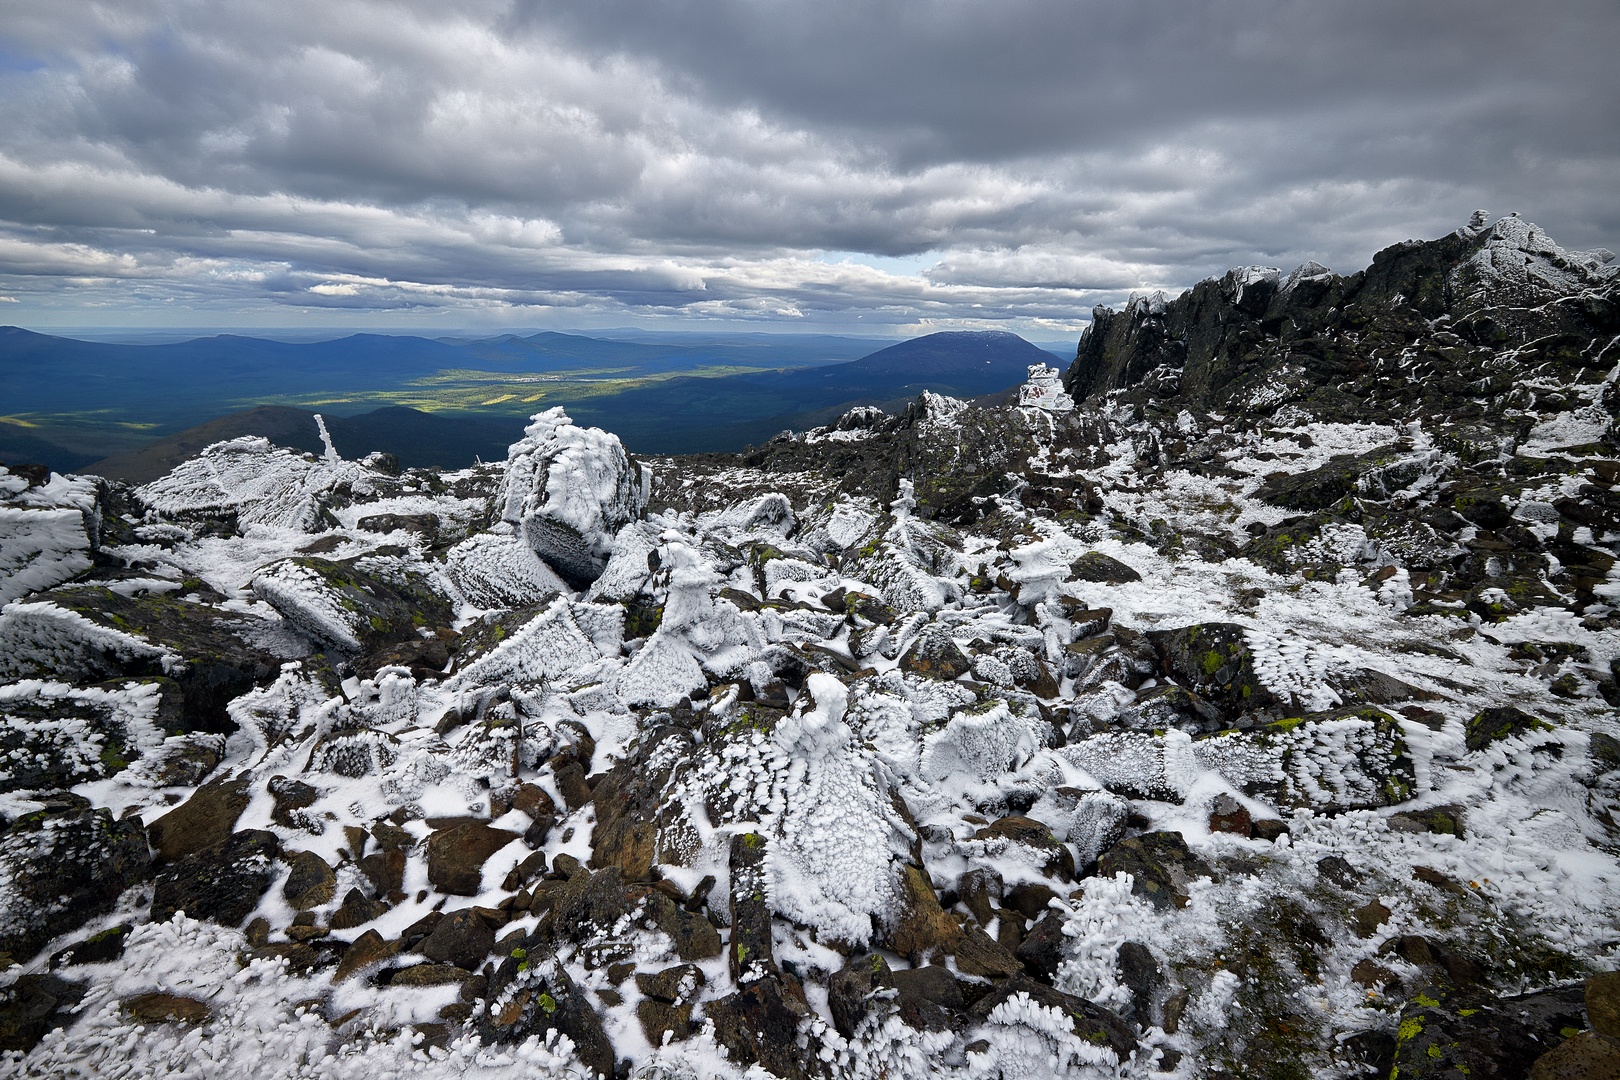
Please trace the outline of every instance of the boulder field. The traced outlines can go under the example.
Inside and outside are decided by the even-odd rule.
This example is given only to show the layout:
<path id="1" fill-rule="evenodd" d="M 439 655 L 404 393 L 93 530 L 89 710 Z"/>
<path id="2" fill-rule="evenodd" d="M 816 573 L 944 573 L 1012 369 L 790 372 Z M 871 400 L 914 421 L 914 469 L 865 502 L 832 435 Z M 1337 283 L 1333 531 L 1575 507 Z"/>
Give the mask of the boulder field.
<path id="1" fill-rule="evenodd" d="M 216 444 L 143 487 L 20 467 L 0 469 L 0 1065 L 8 1075 L 785 1077 L 1567 1078 L 1620 1076 L 1620 713 L 1619 287 L 1606 253 L 1565 252 L 1523 220 L 1478 218 L 1447 238 L 1392 247 L 1358 274 L 1253 267 L 1094 315 L 1068 371 L 1036 370 L 1014 404 L 981 406 L 925 393 L 898 416 L 868 408 L 734 455 L 635 460 L 611 433 L 576 426 L 559 408 L 537 414 L 503 461 L 447 472 L 305 454 L 250 437 Z"/>

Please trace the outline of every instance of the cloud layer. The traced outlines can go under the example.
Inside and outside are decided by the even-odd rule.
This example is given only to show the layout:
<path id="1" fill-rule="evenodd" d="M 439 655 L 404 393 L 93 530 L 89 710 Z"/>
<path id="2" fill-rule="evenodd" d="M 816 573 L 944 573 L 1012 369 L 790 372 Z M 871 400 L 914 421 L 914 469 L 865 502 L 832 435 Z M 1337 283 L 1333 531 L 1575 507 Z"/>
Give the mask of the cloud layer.
<path id="1" fill-rule="evenodd" d="M 1569 247 L 1619 246 L 1620 16 L 1611 2 L 1209 0 L 1196 5 L 1160 0 L 600 0 L 574 6 L 533 0 L 281 0 L 10 0 L 0 29 L 0 290 L 9 320 L 35 324 L 259 324 L 294 322 L 574 325 L 740 320 L 822 329 L 1002 325 L 1041 337 L 1071 334 L 1092 308 L 1145 288 L 1177 289 L 1234 264 L 1319 261 L 1351 270 L 1385 244 L 1453 229 L 1477 206 L 1524 213 Z"/>

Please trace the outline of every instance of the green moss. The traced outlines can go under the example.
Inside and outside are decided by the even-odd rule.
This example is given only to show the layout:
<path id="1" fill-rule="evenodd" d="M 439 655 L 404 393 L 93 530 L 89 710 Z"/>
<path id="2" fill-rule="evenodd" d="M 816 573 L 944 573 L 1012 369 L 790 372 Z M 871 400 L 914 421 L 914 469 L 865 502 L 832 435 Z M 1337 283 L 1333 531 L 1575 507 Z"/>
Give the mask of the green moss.
<path id="1" fill-rule="evenodd" d="M 99 757 L 103 765 L 111 772 L 117 772 L 127 768 L 129 763 L 125 756 L 125 748 L 116 741 L 109 740 L 107 745 L 101 750 Z"/>
<path id="2" fill-rule="evenodd" d="M 1201 663 L 1201 668 L 1206 676 L 1211 676 L 1223 666 L 1225 660 L 1217 650 L 1210 650 L 1204 654 Z"/>
<path id="3" fill-rule="evenodd" d="M 537 1002 L 542 1010 L 548 1015 L 554 1015 L 557 1011 L 558 1007 L 555 998 L 548 993 L 542 992 L 538 997 Z"/>

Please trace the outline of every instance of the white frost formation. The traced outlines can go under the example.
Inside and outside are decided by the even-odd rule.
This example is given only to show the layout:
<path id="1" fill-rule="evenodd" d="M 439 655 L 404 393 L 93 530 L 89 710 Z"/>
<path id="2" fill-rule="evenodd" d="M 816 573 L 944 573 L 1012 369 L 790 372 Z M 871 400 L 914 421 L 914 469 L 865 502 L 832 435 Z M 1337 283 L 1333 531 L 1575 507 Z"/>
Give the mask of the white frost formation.
<path id="1" fill-rule="evenodd" d="M 517 527 L 534 551 L 567 580 L 586 585 L 600 575 L 607 563 L 614 535 L 626 524 L 640 516 L 646 502 L 650 479 L 643 468 L 630 460 L 617 436 L 598 429 L 577 427 L 560 406 L 532 416 L 523 439 L 510 446 L 501 503 L 501 519 Z"/>

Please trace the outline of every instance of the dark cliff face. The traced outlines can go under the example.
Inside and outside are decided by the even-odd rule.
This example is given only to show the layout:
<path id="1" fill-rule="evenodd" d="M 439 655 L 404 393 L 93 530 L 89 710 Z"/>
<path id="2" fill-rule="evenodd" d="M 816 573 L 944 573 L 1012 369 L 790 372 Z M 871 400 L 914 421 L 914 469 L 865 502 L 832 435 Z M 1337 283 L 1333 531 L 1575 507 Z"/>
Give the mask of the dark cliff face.
<path id="1" fill-rule="evenodd" d="M 1361 419 L 1370 411 L 1397 416 L 1442 411 L 1457 419 L 1534 404 L 1512 398 L 1526 375 L 1545 375 L 1560 383 L 1597 381 L 1620 359 L 1620 349 L 1607 348 L 1620 328 L 1620 285 L 1605 261 L 1608 253 L 1565 253 L 1530 224 L 1509 217 L 1492 227 L 1472 226 L 1433 241 L 1408 241 L 1379 252 L 1368 269 L 1343 277 L 1311 263 L 1285 277 L 1261 267 L 1240 268 L 1200 283 L 1173 300 L 1137 297 L 1122 311 L 1098 308 L 1065 376 L 1065 387 L 1078 399 L 1119 391 L 1130 401 L 1260 417 L 1292 403 L 1323 419 Z"/>

